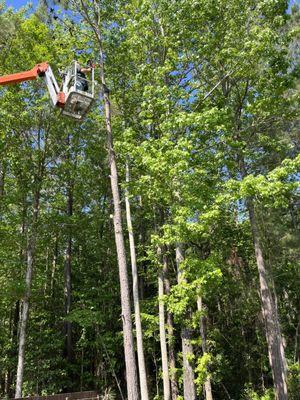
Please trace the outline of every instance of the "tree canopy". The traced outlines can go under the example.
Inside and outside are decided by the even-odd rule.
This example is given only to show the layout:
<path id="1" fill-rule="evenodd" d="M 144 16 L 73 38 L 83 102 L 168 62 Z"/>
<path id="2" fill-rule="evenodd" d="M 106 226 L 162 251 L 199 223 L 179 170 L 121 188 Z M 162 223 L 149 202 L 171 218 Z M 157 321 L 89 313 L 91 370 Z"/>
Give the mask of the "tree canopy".
<path id="1" fill-rule="evenodd" d="M 24 396 L 97 389 L 104 399 L 186 399 L 297 400 L 300 392 L 299 251 L 299 167 L 299 80 L 300 8 L 294 5 L 288 13 L 288 2 L 281 0 L 115 0 L 43 1 L 34 9 L 26 6 L 15 12 L 0 1 L 0 76 L 26 70 L 43 61 L 48 61 L 60 81 L 61 71 L 75 59 L 84 66 L 90 58 L 96 63 L 96 96 L 92 107 L 82 123 L 65 117 L 52 107 L 43 79 L 0 87 L 0 394 L 8 399 L 18 393 Z"/>

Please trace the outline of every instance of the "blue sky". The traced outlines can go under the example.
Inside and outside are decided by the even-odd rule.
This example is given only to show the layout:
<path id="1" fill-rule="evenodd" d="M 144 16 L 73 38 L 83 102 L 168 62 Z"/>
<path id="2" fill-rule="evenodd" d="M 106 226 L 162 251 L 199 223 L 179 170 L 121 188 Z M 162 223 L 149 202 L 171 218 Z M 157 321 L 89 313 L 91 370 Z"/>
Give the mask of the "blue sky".
<path id="1" fill-rule="evenodd" d="M 29 3 L 30 2 L 34 4 L 35 6 L 38 2 L 38 0 L 30 0 L 32 1 L 26 0 L 6 0 L 6 4 L 7 6 L 11 6 L 15 8 L 19 8 Z M 296 3 L 300 4 L 300 0 L 290 0 L 289 2 L 289 6 Z"/>
<path id="2" fill-rule="evenodd" d="M 29 1 L 27 0 L 6 0 L 6 5 L 9 6 L 13 6 L 15 8 L 20 8 L 22 6 L 26 5 Z M 290 0 L 290 5 L 296 3 L 300 4 L 300 0 Z M 31 0 L 31 1 L 33 4 L 37 4 L 38 1 L 36 0 Z"/>
<path id="3" fill-rule="evenodd" d="M 38 1 L 36 0 L 30 0 L 32 1 L 24 0 L 6 0 L 6 4 L 9 8 L 9 6 L 13 6 L 15 8 L 19 8 L 29 3 L 30 2 L 34 4 L 37 4 Z"/>

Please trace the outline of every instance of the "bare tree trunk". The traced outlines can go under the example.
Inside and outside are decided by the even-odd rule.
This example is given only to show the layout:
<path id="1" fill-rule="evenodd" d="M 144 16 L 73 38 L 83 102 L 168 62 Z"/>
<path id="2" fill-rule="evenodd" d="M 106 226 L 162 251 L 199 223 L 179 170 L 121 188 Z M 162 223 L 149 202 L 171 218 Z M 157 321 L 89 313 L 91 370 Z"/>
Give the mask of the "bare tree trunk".
<path id="1" fill-rule="evenodd" d="M 68 234 L 66 251 L 65 255 L 64 272 L 64 285 L 65 307 L 65 315 L 67 318 L 71 310 L 71 303 L 72 299 L 71 292 L 72 258 L 72 230 L 69 222 L 67 229 Z M 64 324 L 65 340 L 65 353 L 67 358 L 70 363 L 73 358 L 72 331 L 72 326 L 70 321 L 66 320 Z M 72 183 L 69 181 L 67 191 L 67 215 L 69 220 L 70 220 L 73 214 L 73 194 Z"/>
<path id="2" fill-rule="evenodd" d="M 167 322 L 168 340 L 169 360 L 170 372 L 171 392 L 171 396 L 172 400 L 176 400 L 179 395 L 176 373 L 176 361 L 174 345 L 174 332 L 173 315 L 167 310 Z M 165 293 L 168 295 L 170 292 L 170 281 L 168 275 L 169 271 L 168 260 L 168 256 L 164 252 L 163 257 L 163 269 L 164 277 Z"/>
<path id="3" fill-rule="evenodd" d="M 192 333 L 191 329 L 187 326 L 183 326 L 181 333 L 182 343 L 183 365 L 183 374 L 184 396 L 185 400 L 196 400 L 196 389 L 194 381 L 194 371 L 190 361 L 193 355 L 193 347 L 191 343 Z M 184 260 L 184 251 L 182 243 L 177 243 L 176 248 L 176 259 L 178 279 L 178 283 L 182 282 L 185 279 L 182 275 L 181 265 Z"/>
<path id="4" fill-rule="evenodd" d="M 128 272 L 127 268 L 125 248 L 122 225 L 120 199 L 116 159 L 113 144 L 113 140 L 111 126 L 111 111 L 110 107 L 109 94 L 106 88 L 103 74 L 103 78 L 102 82 L 104 90 L 104 97 L 106 121 L 106 125 L 108 137 L 108 142 L 109 160 L 111 176 L 111 187 L 113 196 L 114 208 L 114 224 L 115 238 L 118 260 L 120 282 L 122 314 L 124 340 L 125 360 L 126 368 L 127 386 L 128 400 L 138 400 L 138 389 L 137 372 L 134 348 L 132 328 L 131 308 L 130 303 L 130 295 L 128 279 Z"/>
<path id="5" fill-rule="evenodd" d="M 276 400 L 288 400 L 287 375 L 287 366 L 282 336 L 276 301 L 276 291 L 273 283 L 273 288 L 274 298 L 272 294 L 272 288 L 273 276 L 271 268 L 267 269 L 263 254 L 259 228 L 258 225 L 255 210 L 255 206 L 252 198 L 248 198 L 246 203 L 249 214 L 250 223 L 252 234 L 259 277 L 262 312 L 265 326 L 268 349 L 269 362 L 271 367 L 274 385 L 275 396 Z M 241 172 L 243 178 L 247 176 L 247 172 L 244 158 L 240 155 L 239 160 Z"/>
<path id="6" fill-rule="evenodd" d="M 5 181 L 6 165 L 4 161 L 0 162 L 0 199 L 1 201 L 4 195 L 4 187 Z"/>
<path id="7" fill-rule="evenodd" d="M 202 350 L 203 354 L 207 353 L 206 338 L 206 318 L 201 313 L 200 320 L 200 328 L 201 340 Z M 208 375 L 204 384 L 205 396 L 206 400 L 213 400 L 212 390 L 211 386 L 211 382 L 209 374 Z M 198 311 L 203 312 L 204 308 L 201 297 L 198 297 L 197 301 L 197 305 Z"/>
<path id="8" fill-rule="evenodd" d="M 16 385 L 15 398 L 22 397 L 22 390 L 24 367 L 25 346 L 26 338 L 26 328 L 28 319 L 29 311 L 29 302 L 31 291 L 32 278 L 34 259 L 35 248 L 36 244 L 37 224 L 39 210 L 40 190 L 39 186 L 36 191 L 34 196 L 33 213 L 33 218 L 32 222 L 31 231 L 28 229 L 27 253 L 27 268 L 25 280 L 25 293 L 22 302 L 22 311 L 20 324 L 19 343 L 18 361 L 17 370 Z"/>
<path id="9" fill-rule="evenodd" d="M 190 362 L 191 357 L 193 357 L 193 347 L 191 343 L 192 335 L 192 330 L 187 327 L 183 327 L 181 333 L 182 343 L 183 365 L 183 377 L 184 395 L 184 399 L 189 400 L 196 400 L 196 390 L 194 381 L 195 377 L 193 368 Z"/>
<path id="10" fill-rule="evenodd" d="M 20 312 L 20 301 L 16 301 L 12 306 L 11 315 L 11 323 L 10 332 L 11 342 L 11 346 L 9 350 L 9 357 L 14 358 L 15 358 L 17 354 L 17 350 L 16 343 L 17 345 L 18 328 Z M 6 397 L 10 398 L 13 397 L 13 390 L 12 385 L 15 378 L 15 368 L 8 368 L 8 369 L 5 381 L 5 388 L 4 392 L 6 396 Z"/>
<path id="11" fill-rule="evenodd" d="M 159 309 L 159 323 L 160 339 L 161 355 L 162 363 L 163 385 L 163 394 L 164 400 L 170 400 L 170 385 L 168 365 L 167 343 L 166 341 L 165 320 L 164 299 L 163 301 L 164 289 L 164 278 L 163 271 L 159 271 L 158 282 Z M 158 250 L 159 255 L 161 255 L 161 247 Z"/>
<path id="12" fill-rule="evenodd" d="M 27 229 L 27 249 L 26 251 L 27 267 L 25 279 L 25 293 L 22 302 L 22 309 L 20 322 L 19 337 L 18 362 L 17 367 L 16 386 L 15 397 L 17 398 L 22 396 L 22 389 L 24 369 L 25 348 L 26 336 L 26 330 L 29 313 L 29 303 L 31 292 L 32 278 L 34 263 L 34 259 L 36 247 L 38 216 L 39 218 L 40 196 L 41 190 L 45 167 L 45 163 L 47 144 L 47 132 L 42 140 L 41 135 L 41 129 L 38 132 L 38 151 L 41 156 L 38 162 L 36 174 L 34 174 L 33 193 L 32 216 L 31 224 Z M 22 229 L 25 229 L 25 222 L 24 220 Z M 41 148 L 43 142 L 43 151 Z"/>
<path id="13" fill-rule="evenodd" d="M 66 210 L 67 220 L 66 226 L 67 240 L 64 263 L 64 283 L 65 315 L 66 319 L 64 323 L 65 346 L 64 353 L 69 363 L 73 361 L 72 323 L 67 320 L 69 314 L 71 310 L 72 296 L 72 227 L 73 205 L 73 189 L 74 183 L 73 183 L 71 167 L 72 165 L 72 152 L 70 135 L 68 134 L 65 141 L 66 147 L 65 163 L 66 167 Z"/>
<path id="14" fill-rule="evenodd" d="M 172 313 L 168 312 L 167 313 L 167 327 L 169 340 L 168 338 L 169 360 L 170 373 L 171 391 L 171 396 L 172 400 L 176 400 L 179 395 L 179 391 L 178 387 L 176 369 L 176 358 L 174 344 L 174 338 L 175 340 L 174 331 L 174 326 L 173 317 Z"/>
<path id="15" fill-rule="evenodd" d="M 54 249 L 53 253 L 53 257 L 51 271 L 50 291 L 50 295 L 53 296 L 54 284 L 55 274 L 57 265 L 58 253 L 58 235 L 56 235 L 55 238 Z"/>
<path id="16" fill-rule="evenodd" d="M 134 347 L 130 300 L 130 294 L 128 278 L 128 273 L 126 259 L 126 255 L 123 232 L 119 190 L 117 166 L 113 143 L 113 135 L 111 125 L 111 107 L 109 95 L 109 91 L 106 85 L 104 70 L 104 58 L 102 44 L 101 33 L 98 26 L 94 24 L 93 27 L 98 40 L 100 57 L 99 61 L 100 67 L 100 76 L 102 87 L 105 115 L 110 173 L 111 186 L 114 206 L 114 230 L 118 261 L 120 285 L 124 343 L 127 388 L 128 400 L 139 400 L 137 370 Z"/>
<path id="17" fill-rule="evenodd" d="M 11 354 L 13 358 L 17 358 L 18 354 L 18 349 L 17 345 L 18 341 L 18 330 L 20 318 L 20 311 L 21 303 L 19 299 L 15 304 L 15 307 L 13 323 L 11 334 L 12 349 Z M 23 195 L 22 220 L 21 228 L 22 240 L 20 244 L 20 250 L 19 254 L 21 266 L 26 262 L 26 251 L 24 242 L 26 239 L 26 227 L 27 211 L 26 196 Z M 14 367 L 10 372 L 8 376 L 7 385 L 7 397 L 12 398 L 14 395 L 15 390 L 13 386 L 13 383 L 16 377 L 16 371 Z M 15 278 L 17 279 L 17 275 Z"/>
<path id="18" fill-rule="evenodd" d="M 20 246 L 20 261 L 21 265 L 25 264 L 27 260 L 26 237 L 27 239 L 27 220 L 28 206 L 26 200 L 27 195 L 23 193 L 22 204 L 23 202 L 22 213 L 22 222 L 21 226 L 22 238 Z M 13 329 L 12 338 L 14 356 L 17 358 L 18 356 L 18 330 L 20 323 L 21 314 L 22 308 L 22 301 L 18 300 L 16 304 L 15 313 L 15 325 Z M 8 393 L 9 393 L 9 397 L 13 397 L 15 393 L 15 389 L 11 383 L 16 379 L 16 369 L 11 374 L 11 381 Z"/>
<path id="19" fill-rule="evenodd" d="M 272 295 L 272 291 L 270 286 L 270 282 L 273 278 L 269 279 L 268 274 L 271 274 L 271 271 L 267 271 L 261 245 L 259 230 L 257 224 L 253 202 L 250 198 L 247 203 L 255 251 L 256 259 L 259 275 L 260 289 L 260 293 L 262 305 L 262 312 L 265 324 L 268 349 L 269 360 L 272 371 L 276 400 L 288 400 L 287 381 L 287 368 L 282 337 L 281 332 L 279 318 L 275 300 Z"/>
<path id="20" fill-rule="evenodd" d="M 135 246 L 131 214 L 130 204 L 129 197 L 129 191 L 126 187 L 125 194 L 126 212 L 128 232 L 129 236 L 130 251 L 132 271 L 133 287 L 133 298 L 134 302 L 135 322 L 136 330 L 137 346 L 137 350 L 140 382 L 141 400 L 149 400 L 148 391 L 146 370 L 144 354 L 143 345 L 143 340 L 141 319 L 140 312 L 138 277 Z M 130 174 L 128 160 L 126 166 L 126 179 L 127 185 L 130 181 Z"/>

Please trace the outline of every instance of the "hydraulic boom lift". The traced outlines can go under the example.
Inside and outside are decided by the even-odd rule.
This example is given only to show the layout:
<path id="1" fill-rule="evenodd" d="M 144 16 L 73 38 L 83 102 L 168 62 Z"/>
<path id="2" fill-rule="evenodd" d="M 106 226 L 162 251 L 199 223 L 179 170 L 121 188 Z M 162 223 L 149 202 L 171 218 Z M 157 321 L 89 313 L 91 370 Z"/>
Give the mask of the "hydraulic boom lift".
<path id="1" fill-rule="evenodd" d="M 91 79 L 89 80 L 78 75 L 79 70 L 80 70 L 78 62 L 73 61 L 71 65 L 63 74 L 63 80 L 61 88 L 59 86 L 49 64 L 45 62 L 38 64 L 30 70 L 0 77 L 0 86 L 2 85 L 17 84 L 26 81 L 35 80 L 39 77 L 43 77 L 49 92 L 51 100 L 54 107 L 62 108 L 62 114 L 69 116 L 81 121 L 88 111 L 94 99 L 94 89 L 95 85 L 94 74 L 94 67 L 91 68 Z M 82 90 L 82 86 L 78 83 L 83 80 L 87 81 L 85 85 L 86 90 Z"/>

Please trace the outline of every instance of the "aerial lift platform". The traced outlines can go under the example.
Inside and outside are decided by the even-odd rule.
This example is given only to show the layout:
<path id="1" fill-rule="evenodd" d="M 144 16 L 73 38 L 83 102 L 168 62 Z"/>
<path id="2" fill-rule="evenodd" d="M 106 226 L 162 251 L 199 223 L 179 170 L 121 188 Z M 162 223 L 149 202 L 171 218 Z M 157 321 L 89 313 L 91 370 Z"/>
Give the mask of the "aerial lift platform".
<path id="1" fill-rule="evenodd" d="M 17 84 L 26 81 L 35 80 L 39 77 L 43 78 L 48 89 L 53 106 L 62 109 L 62 114 L 78 120 L 82 120 L 89 110 L 93 102 L 95 94 L 94 64 L 91 68 L 91 79 L 87 79 L 83 78 L 78 75 L 79 69 L 79 64 L 77 61 L 73 61 L 71 65 L 62 74 L 63 78 L 61 87 L 60 88 L 49 64 L 45 62 L 38 64 L 30 70 L 4 76 L 0 77 L 0 86 L 3 85 Z M 86 81 L 87 90 L 80 90 L 82 80 Z"/>

